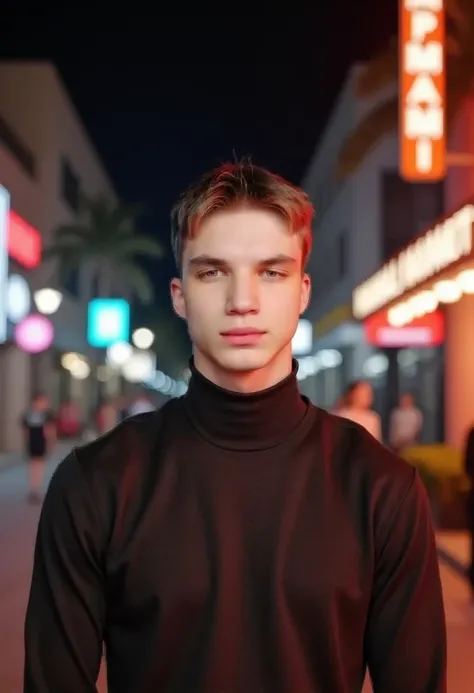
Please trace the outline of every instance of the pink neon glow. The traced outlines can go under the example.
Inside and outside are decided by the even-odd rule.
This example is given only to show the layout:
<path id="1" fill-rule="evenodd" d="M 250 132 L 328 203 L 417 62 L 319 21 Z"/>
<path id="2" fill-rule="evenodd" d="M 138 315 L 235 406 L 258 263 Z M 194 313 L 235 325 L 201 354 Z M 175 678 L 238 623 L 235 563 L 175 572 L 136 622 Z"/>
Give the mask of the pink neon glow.
<path id="1" fill-rule="evenodd" d="M 29 315 L 16 325 L 14 332 L 15 341 L 21 350 L 30 353 L 39 353 L 49 348 L 53 342 L 54 338 L 54 328 L 50 320 L 44 316 L 36 315 Z"/>

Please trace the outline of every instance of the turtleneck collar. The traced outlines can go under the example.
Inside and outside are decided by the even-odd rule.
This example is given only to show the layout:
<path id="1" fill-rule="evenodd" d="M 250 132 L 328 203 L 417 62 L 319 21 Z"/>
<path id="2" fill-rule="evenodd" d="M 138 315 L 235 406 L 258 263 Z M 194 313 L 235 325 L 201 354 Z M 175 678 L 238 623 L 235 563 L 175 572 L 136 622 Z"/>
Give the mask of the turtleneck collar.
<path id="1" fill-rule="evenodd" d="M 202 436 L 217 446 L 229 449 L 252 451 L 269 448 L 281 443 L 295 430 L 305 417 L 309 404 L 300 394 L 296 376 L 299 365 L 294 360 L 292 371 L 287 377 L 272 387 L 254 393 L 244 394 L 227 390 L 211 382 L 198 371 L 191 360 L 190 366 L 191 376 L 188 389 L 183 399 L 187 414 L 195 428 Z"/>

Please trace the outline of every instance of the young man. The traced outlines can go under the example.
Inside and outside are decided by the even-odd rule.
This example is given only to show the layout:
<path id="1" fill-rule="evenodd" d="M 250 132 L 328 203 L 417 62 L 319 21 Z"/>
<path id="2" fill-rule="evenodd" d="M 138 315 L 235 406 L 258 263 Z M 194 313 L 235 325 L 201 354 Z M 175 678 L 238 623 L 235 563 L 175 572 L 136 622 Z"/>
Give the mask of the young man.
<path id="1" fill-rule="evenodd" d="M 311 244 L 312 207 L 303 192 L 270 173 L 248 164 L 232 164 L 207 174 L 183 196 L 174 213 L 173 244 L 181 276 L 170 283 L 174 309 L 188 324 L 194 355 L 188 392 L 155 412 L 129 419 L 101 439 L 75 450 L 59 467 L 51 483 L 40 521 L 26 625 L 25 693 L 87 693 L 94 691 L 105 641 L 109 693 L 339 693 L 360 691 L 368 664 L 376 693 L 444 693 L 446 664 L 445 622 L 436 552 L 426 496 L 416 472 L 357 425 L 317 409 L 299 395 L 290 345 L 301 313 L 307 308 L 311 283 L 304 269 Z"/>

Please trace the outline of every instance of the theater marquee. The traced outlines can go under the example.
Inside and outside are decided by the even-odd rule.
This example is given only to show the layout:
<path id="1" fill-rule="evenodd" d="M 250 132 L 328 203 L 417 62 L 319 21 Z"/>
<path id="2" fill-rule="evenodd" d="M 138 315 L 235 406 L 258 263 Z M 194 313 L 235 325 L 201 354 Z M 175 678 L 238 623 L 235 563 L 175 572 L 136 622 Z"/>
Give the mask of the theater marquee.
<path id="1" fill-rule="evenodd" d="M 353 291 L 352 302 L 353 314 L 356 319 L 362 320 L 450 266 L 473 254 L 473 246 L 474 204 L 467 204 L 453 215 L 429 230 L 407 247 L 397 256 L 388 262 L 378 271 Z"/>

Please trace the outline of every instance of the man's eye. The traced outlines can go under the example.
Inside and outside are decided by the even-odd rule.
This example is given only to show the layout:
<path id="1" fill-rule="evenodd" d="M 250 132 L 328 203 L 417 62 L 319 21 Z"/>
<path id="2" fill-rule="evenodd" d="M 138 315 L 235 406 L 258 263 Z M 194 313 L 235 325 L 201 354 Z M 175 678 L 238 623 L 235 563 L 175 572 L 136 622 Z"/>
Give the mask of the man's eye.
<path id="1" fill-rule="evenodd" d="M 263 273 L 267 278 L 272 279 L 276 279 L 284 277 L 283 273 L 276 270 L 269 269 L 265 269 Z"/>
<path id="2" fill-rule="evenodd" d="M 220 270 L 216 269 L 211 269 L 203 272 L 199 273 L 199 277 L 205 279 L 209 279 L 216 278 L 219 276 Z"/>

